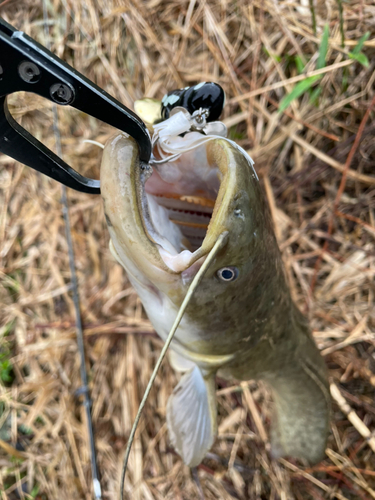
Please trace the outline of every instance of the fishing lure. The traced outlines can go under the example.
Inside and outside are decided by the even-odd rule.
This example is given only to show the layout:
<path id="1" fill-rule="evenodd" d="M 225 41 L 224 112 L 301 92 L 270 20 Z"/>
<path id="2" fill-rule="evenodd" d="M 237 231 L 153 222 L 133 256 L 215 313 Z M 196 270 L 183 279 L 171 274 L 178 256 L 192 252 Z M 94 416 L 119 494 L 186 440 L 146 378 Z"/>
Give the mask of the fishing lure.
<path id="1" fill-rule="evenodd" d="M 206 111 L 206 121 L 211 122 L 217 120 L 220 116 L 223 110 L 225 103 L 225 93 L 221 86 L 212 82 L 202 82 L 194 86 L 171 91 L 165 95 L 162 100 L 161 111 L 161 116 L 164 121 L 169 118 L 172 110 L 177 107 L 185 108 L 191 115 L 200 110 Z"/>

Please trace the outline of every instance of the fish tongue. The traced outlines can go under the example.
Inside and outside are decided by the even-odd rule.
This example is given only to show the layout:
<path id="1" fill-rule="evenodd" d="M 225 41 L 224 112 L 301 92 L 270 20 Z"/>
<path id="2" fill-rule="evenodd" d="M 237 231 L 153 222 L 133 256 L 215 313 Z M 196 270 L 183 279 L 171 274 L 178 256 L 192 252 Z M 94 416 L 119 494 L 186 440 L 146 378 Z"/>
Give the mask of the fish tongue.
<path id="1" fill-rule="evenodd" d="M 185 373 L 169 398 L 167 405 L 167 421 L 170 438 L 173 446 L 182 458 L 185 464 L 191 467 L 199 465 L 212 445 L 217 433 L 217 415 L 214 374 L 205 376 L 196 365 L 193 369 Z"/>

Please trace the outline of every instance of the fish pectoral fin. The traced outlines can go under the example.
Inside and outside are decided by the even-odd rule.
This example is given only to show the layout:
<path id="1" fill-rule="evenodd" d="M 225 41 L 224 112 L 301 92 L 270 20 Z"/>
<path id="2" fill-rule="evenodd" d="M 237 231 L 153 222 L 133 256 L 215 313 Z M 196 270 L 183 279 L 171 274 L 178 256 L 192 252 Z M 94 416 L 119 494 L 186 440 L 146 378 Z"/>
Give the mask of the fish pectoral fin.
<path id="1" fill-rule="evenodd" d="M 173 446 L 182 458 L 185 464 L 191 467 L 197 466 L 203 459 L 207 452 L 211 448 L 217 433 L 217 413 L 214 375 L 204 377 L 198 366 L 196 366 L 188 372 L 184 374 L 168 400 L 167 407 L 167 421 L 170 438 Z"/>
<path id="2" fill-rule="evenodd" d="M 188 359 L 187 359 L 180 354 L 175 351 L 171 349 L 170 349 L 168 353 L 169 355 L 169 359 L 170 363 L 174 370 L 178 371 L 179 372 L 185 372 L 191 370 L 197 365 L 192 361 Z"/>

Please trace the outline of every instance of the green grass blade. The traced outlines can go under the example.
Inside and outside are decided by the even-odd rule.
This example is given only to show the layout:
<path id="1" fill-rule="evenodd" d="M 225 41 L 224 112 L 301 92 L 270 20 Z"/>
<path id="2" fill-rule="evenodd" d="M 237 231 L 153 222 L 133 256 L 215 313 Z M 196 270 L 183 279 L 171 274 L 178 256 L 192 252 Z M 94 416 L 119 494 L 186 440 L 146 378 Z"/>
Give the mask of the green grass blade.
<path id="1" fill-rule="evenodd" d="M 324 27 L 323 33 L 319 49 L 319 53 L 316 65 L 316 69 L 321 69 L 325 67 L 326 63 L 326 57 L 328 49 L 329 33 L 329 28 L 327 24 Z"/>
<path id="2" fill-rule="evenodd" d="M 295 55 L 295 63 L 297 68 L 298 74 L 302 74 L 304 69 L 305 65 L 301 57 L 297 55 L 296 57 Z"/>
<path id="3" fill-rule="evenodd" d="M 369 63 L 368 59 L 366 55 L 362 53 L 355 54 L 353 53 L 349 53 L 349 58 L 353 59 L 357 61 L 365 67 L 369 67 Z"/>
<path id="4" fill-rule="evenodd" d="M 317 80 L 321 79 L 321 75 L 316 75 L 307 78 L 298 83 L 289 94 L 284 97 L 280 103 L 279 109 L 279 113 L 283 112 L 290 104 L 293 100 L 297 98 L 313 86 L 313 85 Z"/>
<path id="5" fill-rule="evenodd" d="M 369 37 L 370 36 L 370 32 L 366 32 L 360 39 L 357 44 L 354 48 L 350 53 L 356 55 L 354 54 L 359 54 L 365 42 Z"/>

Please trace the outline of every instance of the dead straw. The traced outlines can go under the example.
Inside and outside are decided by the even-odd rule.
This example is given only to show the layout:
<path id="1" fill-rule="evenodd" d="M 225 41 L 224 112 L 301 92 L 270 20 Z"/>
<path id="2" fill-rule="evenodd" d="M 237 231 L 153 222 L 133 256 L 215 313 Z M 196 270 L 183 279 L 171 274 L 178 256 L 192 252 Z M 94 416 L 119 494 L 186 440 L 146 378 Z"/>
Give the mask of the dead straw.
<path id="1" fill-rule="evenodd" d="M 251 153 L 258 174 L 270 200 L 291 290 L 298 305 L 308 312 L 316 341 L 325 356 L 331 379 L 350 408 L 371 434 L 364 436 L 334 398 L 331 430 L 326 459 L 312 469 L 284 460 L 276 463 L 267 451 L 272 402 L 266 388 L 253 382 L 226 381 L 218 378 L 219 437 L 197 473 L 205 499 L 217 499 L 370 499 L 375 488 L 375 453 L 369 444 L 375 428 L 374 384 L 375 326 L 374 284 L 375 272 L 375 180 L 374 111 L 369 109 L 374 98 L 375 12 L 372 1 L 341 3 L 345 48 L 341 47 L 340 16 L 337 2 L 314 2 L 316 29 L 315 36 L 309 6 L 287 0 L 238 1 L 104 0 L 81 2 L 49 0 L 47 4 L 52 51 L 127 105 L 144 96 L 160 98 L 169 90 L 203 81 L 218 81 L 226 91 L 227 103 L 223 118 L 230 126 L 230 137 Z M 39 500 L 74 499 L 91 499 L 91 470 L 85 411 L 74 394 L 81 385 L 80 358 L 74 334 L 75 313 L 70 291 L 69 259 L 60 202 L 60 185 L 0 155 L 0 348 L 12 365 L 7 373 L 1 357 L 0 374 L 9 373 L 10 381 L 0 385 L 0 438 L 7 448 L 0 447 L 0 500 L 34 497 Z M 69 191 L 70 213 L 90 392 L 103 499 L 114 500 L 118 497 L 122 460 L 136 412 L 162 346 L 145 315 L 138 298 L 108 249 L 108 235 L 100 198 Z M 166 401 L 178 381 L 168 362 L 164 362 L 148 400 L 129 460 L 124 495 L 135 500 L 196 499 L 197 485 L 170 446 L 165 425 Z M 99 178 L 100 148 L 85 139 L 104 144 L 113 130 L 84 115 L 61 107 L 58 111 L 63 158 L 83 175 Z M 31 94 L 17 93 L 8 99 L 15 118 L 52 149 L 54 142 L 50 104 Z M 42 2 L 7 0 L 0 3 L 0 16 L 45 45 Z M 326 65 L 321 72 L 318 97 L 305 92 L 281 116 L 276 108 L 287 92 L 314 70 L 323 27 L 328 20 L 330 32 Z M 347 56 L 367 30 L 371 33 L 362 50 L 371 65 L 367 68 Z M 335 201 L 345 171 L 346 180 L 336 206 Z M 313 292 L 309 287 L 320 255 Z M 367 111 L 369 118 L 362 134 L 358 133 Z M 297 66 L 298 57 L 307 65 L 301 74 Z M 356 140 L 350 167 L 346 163 Z M 333 213 L 332 231 L 327 230 Z"/>

